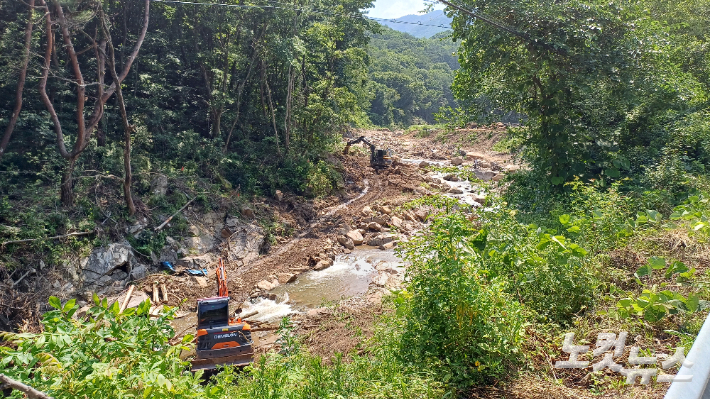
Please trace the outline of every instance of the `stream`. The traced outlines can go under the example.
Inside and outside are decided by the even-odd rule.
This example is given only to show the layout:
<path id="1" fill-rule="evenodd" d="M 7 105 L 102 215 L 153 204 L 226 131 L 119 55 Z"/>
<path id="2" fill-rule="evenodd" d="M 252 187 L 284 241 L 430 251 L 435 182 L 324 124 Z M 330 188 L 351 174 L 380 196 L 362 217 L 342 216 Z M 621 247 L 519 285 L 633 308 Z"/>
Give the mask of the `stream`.
<path id="1" fill-rule="evenodd" d="M 276 300 L 260 298 L 242 309 L 244 313 L 259 312 L 251 319 L 263 322 L 275 322 L 287 315 L 304 312 L 310 309 L 317 308 L 333 302 L 367 293 L 373 278 L 377 275 L 378 269 L 387 268 L 398 270 L 403 270 L 404 264 L 392 250 L 384 251 L 376 248 L 358 247 L 350 254 L 337 256 L 332 267 L 319 271 L 309 271 L 298 276 L 297 280 L 293 283 L 282 285 L 269 292 L 277 296 Z"/>

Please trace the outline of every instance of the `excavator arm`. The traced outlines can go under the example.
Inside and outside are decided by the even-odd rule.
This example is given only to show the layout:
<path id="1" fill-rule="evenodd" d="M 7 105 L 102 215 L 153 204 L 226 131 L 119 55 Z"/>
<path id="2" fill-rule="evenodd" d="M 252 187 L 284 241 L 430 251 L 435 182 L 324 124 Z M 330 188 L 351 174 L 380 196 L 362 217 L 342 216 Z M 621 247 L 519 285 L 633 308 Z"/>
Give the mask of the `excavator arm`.
<path id="1" fill-rule="evenodd" d="M 228 291 L 226 275 L 224 264 L 222 258 L 220 258 L 219 263 L 216 270 L 216 274 L 218 287 L 218 297 L 229 297 Z"/>
<path id="2" fill-rule="evenodd" d="M 368 141 L 364 135 L 358 138 L 347 143 L 343 152 L 344 155 L 347 155 L 351 146 L 360 143 L 362 143 L 369 146 L 371 154 L 370 159 L 370 165 L 374 168 L 377 173 L 381 170 L 386 168 L 392 165 L 392 154 L 391 150 L 378 150 L 375 145 Z"/>
<path id="3" fill-rule="evenodd" d="M 348 142 L 343 152 L 344 155 L 347 155 L 351 146 L 357 144 L 361 142 L 366 145 L 369 146 L 371 153 L 371 157 L 375 158 L 374 157 L 376 148 L 375 145 L 369 142 L 365 137 L 366 136 L 360 136 L 359 138 Z"/>

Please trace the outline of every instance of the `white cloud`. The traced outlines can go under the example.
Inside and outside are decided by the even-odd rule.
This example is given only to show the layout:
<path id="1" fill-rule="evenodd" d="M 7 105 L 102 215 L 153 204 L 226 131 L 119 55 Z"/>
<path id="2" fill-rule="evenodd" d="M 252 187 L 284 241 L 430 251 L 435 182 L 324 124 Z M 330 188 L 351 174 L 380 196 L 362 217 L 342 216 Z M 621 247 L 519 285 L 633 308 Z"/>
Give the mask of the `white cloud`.
<path id="1" fill-rule="evenodd" d="M 369 9 L 368 15 L 371 17 L 380 18 L 397 18 L 411 14 L 416 14 L 426 8 L 425 0 L 375 0 L 373 9 Z M 443 9 L 444 7 L 440 4 L 435 4 L 435 9 Z"/>

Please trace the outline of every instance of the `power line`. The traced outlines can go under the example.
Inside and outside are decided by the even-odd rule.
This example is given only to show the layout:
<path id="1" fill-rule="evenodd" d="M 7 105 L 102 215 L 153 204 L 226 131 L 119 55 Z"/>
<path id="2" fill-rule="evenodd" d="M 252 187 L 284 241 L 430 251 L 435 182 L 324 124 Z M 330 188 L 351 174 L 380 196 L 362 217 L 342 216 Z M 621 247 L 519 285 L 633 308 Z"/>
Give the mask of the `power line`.
<path id="1" fill-rule="evenodd" d="M 424 24 L 420 22 L 412 22 L 390 19 L 370 17 L 362 14 L 342 14 L 293 6 L 284 3 L 272 2 L 279 5 L 243 5 L 205 2 L 195 2 L 179 0 L 150 0 L 153 2 L 190 5 L 211 6 L 246 9 L 272 9 L 295 10 L 310 13 L 331 16 L 342 16 L 350 18 L 358 17 L 378 22 L 386 22 L 398 24 L 403 24 L 446 29 L 450 29 L 450 27 L 443 24 L 438 25 Z"/>

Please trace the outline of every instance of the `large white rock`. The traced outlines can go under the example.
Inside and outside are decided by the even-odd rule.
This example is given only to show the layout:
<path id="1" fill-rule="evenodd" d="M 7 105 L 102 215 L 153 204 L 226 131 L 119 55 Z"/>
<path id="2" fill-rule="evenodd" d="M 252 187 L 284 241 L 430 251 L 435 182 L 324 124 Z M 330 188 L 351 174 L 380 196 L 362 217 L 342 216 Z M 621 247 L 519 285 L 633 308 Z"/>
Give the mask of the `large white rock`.
<path id="1" fill-rule="evenodd" d="M 364 240 L 364 238 L 362 234 L 361 234 L 359 230 L 351 230 L 345 235 L 352 241 L 354 245 L 362 245 Z"/>
<path id="2" fill-rule="evenodd" d="M 114 243 L 104 247 L 95 248 L 87 259 L 82 261 L 81 268 L 82 276 L 84 283 L 89 286 L 102 287 L 110 285 L 116 281 L 123 281 L 127 279 L 132 267 L 138 265 L 135 259 L 131 246 L 127 243 Z"/>

